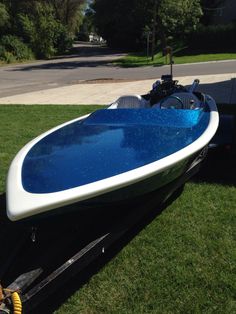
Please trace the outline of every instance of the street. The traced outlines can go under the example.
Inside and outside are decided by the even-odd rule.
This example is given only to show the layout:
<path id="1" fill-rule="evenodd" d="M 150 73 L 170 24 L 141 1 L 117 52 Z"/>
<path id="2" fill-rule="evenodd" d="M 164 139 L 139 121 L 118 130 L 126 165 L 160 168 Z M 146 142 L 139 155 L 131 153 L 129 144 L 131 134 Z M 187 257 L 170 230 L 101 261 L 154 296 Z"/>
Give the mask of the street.
<path id="1" fill-rule="evenodd" d="M 0 97 L 4 97 L 42 90 L 71 85 L 76 84 L 82 81 L 106 79 L 107 81 L 114 79 L 134 80 L 153 79 L 158 78 L 163 74 L 169 73 L 169 66 L 155 67 L 123 68 L 114 66 L 111 62 L 125 54 L 110 51 L 109 49 L 89 44 L 76 44 L 73 51 L 73 54 L 51 60 L 31 62 L 26 64 L 12 65 L 0 67 Z M 179 77 L 215 74 L 232 73 L 236 73 L 236 60 L 223 61 L 180 65 L 174 65 L 174 76 Z"/>

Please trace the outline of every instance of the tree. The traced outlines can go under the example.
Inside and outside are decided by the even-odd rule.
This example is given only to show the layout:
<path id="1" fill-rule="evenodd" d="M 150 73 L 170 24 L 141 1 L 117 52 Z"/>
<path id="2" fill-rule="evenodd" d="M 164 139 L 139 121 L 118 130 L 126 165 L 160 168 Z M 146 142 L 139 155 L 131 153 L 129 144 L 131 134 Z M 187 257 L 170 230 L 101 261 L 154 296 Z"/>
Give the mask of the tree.
<path id="1" fill-rule="evenodd" d="M 7 8 L 5 4 L 0 2 L 0 32 L 4 30 L 2 29 L 6 29 L 9 26 L 10 18 L 9 14 L 7 10 Z"/>
<path id="2" fill-rule="evenodd" d="M 84 10 L 84 6 L 87 0 L 30 0 L 32 1 L 26 0 L 1 0 L 6 2 L 11 12 L 11 15 L 14 19 L 19 12 L 26 14 L 33 14 L 35 5 L 41 5 L 45 7 L 50 6 L 54 9 L 54 18 L 61 22 L 65 26 L 66 26 L 69 32 L 74 34 L 77 30 L 83 19 L 82 12 Z"/>
<path id="3" fill-rule="evenodd" d="M 34 1 L 33 6 L 28 14 L 24 13 L 18 13 L 18 20 L 21 27 L 21 33 L 26 41 L 28 42 L 32 49 L 37 55 L 39 57 L 50 57 L 56 53 L 56 39 L 58 30 L 60 26 L 56 20 L 54 16 L 53 7 L 49 4 Z"/>
<path id="4" fill-rule="evenodd" d="M 95 0 L 93 7 L 95 14 L 95 23 L 99 32 L 107 41 L 110 46 L 116 46 L 136 48 L 143 43 L 142 36 L 143 30 L 147 25 L 151 29 L 155 29 L 153 33 L 153 39 L 156 37 L 161 40 L 162 46 L 166 45 L 169 36 L 178 37 L 188 32 L 196 26 L 202 14 L 200 3 L 200 0 L 148 0 L 144 1 L 140 0 Z"/>
<path id="5" fill-rule="evenodd" d="M 89 36 L 89 33 L 95 33 L 96 31 L 94 20 L 95 11 L 90 8 L 89 8 L 85 10 L 85 16 L 84 14 L 83 24 L 81 26 L 80 31 L 82 27 L 82 32 L 87 33 Z"/>
<path id="6" fill-rule="evenodd" d="M 226 0 L 201 0 L 201 6 L 204 13 L 201 20 L 202 24 L 207 25 L 209 25 L 211 21 L 213 15 L 217 14 L 217 13 L 220 7 L 224 5 L 225 1 Z"/>
<path id="7" fill-rule="evenodd" d="M 157 16 L 158 34 L 160 38 L 162 47 L 163 48 L 167 46 L 167 39 L 169 36 L 173 37 L 178 40 L 184 37 L 184 35 L 195 29 L 199 22 L 202 12 L 199 0 L 159 0 L 159 3 Z"/>
<path id="8" fill-rule="evenodd" d="M 40 58 L 53 56 L 56 53 L 62 53 L 66 50 L 71 47 L 73 37 L 78 30 L 79 26 L 83 19 L 83 5 L 87 0 L 4 0 L 0 0 L 0 35 L 15 36 L 7 38 L 3 43 L 7 43 L 9 38 L 14 38 L 15 48 L 20 47 L 19 41 L 21 41 L 32 49 L 35 55 Z M 2 43 L 1 51 L 5 53 L 9 46 L 8 45 L 4 48 Z M 14 49 L 18 51 L 20 49 Z"/>
<path id="9" fill-rule="evenodd" d="M 61 21 L 63 25 L 67 27 L 70 33 L 74 34 L 79 31 L 79 26 L 82 24 L 83 20 L 83 16 L 82 11 L 84 10 L 85 6 L 86 0 L 49 0 L 48 2 L 52 4 L 55 10 L 57 19 Z"/>
<path id="10" fill-rule="evenodd" d="M 44 1 L 33 0 L 31 3 L 32 6 L 27 6 L 27 10 L 22 10 L 22 13 L 18 13 L 17 18 L 18 16 L 19 31 L 38 57 L 50 57 L 57 53 L 62 53 L 72 46 L 72 39 L 73 35 L 68 30 L 67 26 L 62 24 L 62 22 L 57 19 L 53 5 Z"/>
<path id="11" fill-rule="evenodd" d="M 143 30 L 150 20 L 151 16 L 151 13 L 149 9 L 150 0 L 145 1 L 137 0 L 96 0 L 92 7 L 95 12 L 94 19 L 95 25 L 99 33 L 107 42 L 109 46 L 116 47 L 135 48 L 141 45 L 142 40 L 142 36 Z"/>

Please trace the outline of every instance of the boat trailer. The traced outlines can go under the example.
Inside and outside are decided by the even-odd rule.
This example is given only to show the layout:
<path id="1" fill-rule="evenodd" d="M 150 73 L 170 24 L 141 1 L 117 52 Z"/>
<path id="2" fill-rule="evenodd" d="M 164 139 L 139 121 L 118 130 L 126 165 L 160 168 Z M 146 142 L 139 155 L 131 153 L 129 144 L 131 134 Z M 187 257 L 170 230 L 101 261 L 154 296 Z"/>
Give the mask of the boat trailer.
<path id="1" fill-rule="evenodd" d="M 183 176 L 163 188 L 161 195 L 154 192 L 135 200 L 131 204 L 112 207 L 106 206 L 92 213 L 87 209 L 76 214 L 69 214 L 62 219 L 50 218 L 34 224 L 27 222 L 22 223 L 10 222 L 1 209 L 0 220 L 0 236 L 1 240 L 0 263 L 0 314 L 7 313 L 22 314 L 22 308 L 24 313 L 37 313 L 37 308 L 70 280 L 85 276 L 87 271 L 94 273 L 93 267 L 97 271 L 97 265 L 101 267 L 116 254 L 139 232 L 149 223 L 169 204 L 181 193 L 185 182 L 198 172 L 201 164 L 200 160 L 195 160 Z M 5 200 L 3 196 L 0 200 L 0 207 L 5 208 Z M 47 314 L 47 308 L 42 311 Z"/>

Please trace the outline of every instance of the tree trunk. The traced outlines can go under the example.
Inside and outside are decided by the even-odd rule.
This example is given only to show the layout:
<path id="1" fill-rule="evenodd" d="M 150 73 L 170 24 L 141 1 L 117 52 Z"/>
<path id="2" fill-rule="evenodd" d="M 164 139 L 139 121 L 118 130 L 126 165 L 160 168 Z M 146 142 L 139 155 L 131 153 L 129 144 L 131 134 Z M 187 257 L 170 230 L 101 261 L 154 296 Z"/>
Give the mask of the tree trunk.
<path id="1" fill-rule="evenodd" d="M 159 23 L 160 37 L 160 38 L 162 50 L 164 53 L 164 50 L 167 46 L 167 40 L 164 28 L 161 22 Z"/>
<path id="2" fill-rule="evenodd" d="M 155 0 L 154 5 L 153 23 L 152 38 L 152 54 L 151 52 L 152 58 L 152 62 L 154 59 L 156 44 L 156 30 L 157 14 L 157 1 L 159 0 Z"/>

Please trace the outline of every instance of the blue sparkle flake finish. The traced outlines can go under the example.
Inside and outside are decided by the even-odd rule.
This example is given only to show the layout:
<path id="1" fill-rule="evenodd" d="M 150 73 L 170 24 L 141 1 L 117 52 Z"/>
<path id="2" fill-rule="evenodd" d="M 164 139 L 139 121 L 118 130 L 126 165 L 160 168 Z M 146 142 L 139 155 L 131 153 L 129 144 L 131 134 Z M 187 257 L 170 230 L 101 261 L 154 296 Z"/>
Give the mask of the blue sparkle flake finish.
<path id="1" fill-rule="evenodd" d="M 111 110 L 103 109 L 95 112 L 84 120 L 72 123 L 61 128 L 48 135 L 33 146 L 25 157 L 22 168 L 22 184 L 25 190 L 31 193 L 48 193 L 61 191 L 80 186 L 120 174 L 151 163 L 174 153 L 192 143 L 204 132 L 209 122 L 209 113 L 200 110 L 150 109 L 119 109 Z"/>

